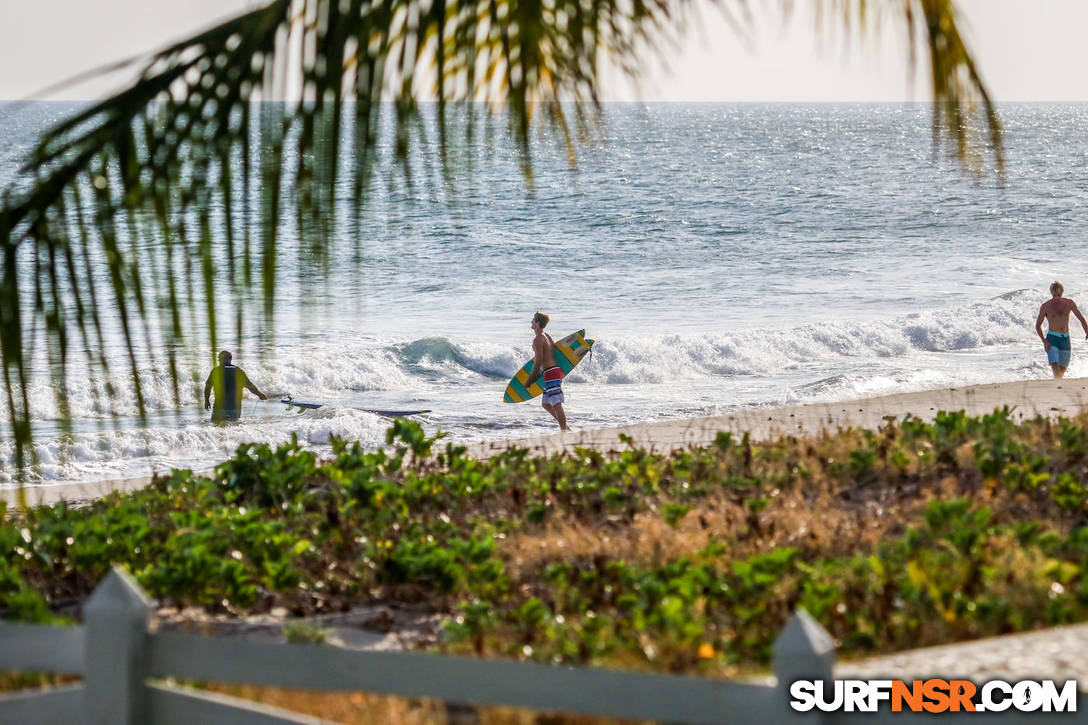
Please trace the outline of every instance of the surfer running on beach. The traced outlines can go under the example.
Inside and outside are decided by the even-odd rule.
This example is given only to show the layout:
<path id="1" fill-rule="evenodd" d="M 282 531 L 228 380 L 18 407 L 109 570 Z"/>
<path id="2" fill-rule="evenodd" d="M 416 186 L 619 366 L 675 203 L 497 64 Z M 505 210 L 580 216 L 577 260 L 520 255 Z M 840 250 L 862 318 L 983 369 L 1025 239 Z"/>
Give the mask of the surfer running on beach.
<path id="1" fill-rule="evenodd" d="M 1072 312 L 1081 324 L 1088 340 L 1088 323 L 1073 300 L 1063 297 L 1064 287 L 1060 281 L 1054 281 L 1049 288 L 1053 297 L 1041 306 L 1036 323 L 1036 330 L 1043 343 L 1055 379 L 1062 379 L 1069 364 L 1071 352 L 1071 345 L 1069 331 L 1069 316 Z M 1045 317 L 1048 324 L 1048 332 L 1044 335 L 1042 331 L 1042 322 Z"/>
<path id="2" fill-rule="evenodd" d="M 242 369 L 231 364 L 232 354 L 224 350 L 219 353 L 218 359 L 220 364 L 213 369 L 207 379 L 204 390 L 204 402 L 206 410 L 212 409 L 212 422 L 219 423 L 238 420 L 241 414 L 243 389 L 248 389 L 263 401 L 268 398 L 248 378 Z M 213 410 L 209 397 L 214 389 L 215 401 Z"/>
<path id="3" fill-rule="evenodd" d="M 536 335 L 533 341 L 534 363 L 527 385 L 531 385 L 543 376 L 542 406 L 557 422 L 563 431 L 569 430 L 563 406 L 564 396 L 561 385 L 563 375 L 562 370 L 556 363 L 553 339 L 544 330 L 550 320 L 550 316 L 537 310 L 531 321 L 531 328 Z"/>

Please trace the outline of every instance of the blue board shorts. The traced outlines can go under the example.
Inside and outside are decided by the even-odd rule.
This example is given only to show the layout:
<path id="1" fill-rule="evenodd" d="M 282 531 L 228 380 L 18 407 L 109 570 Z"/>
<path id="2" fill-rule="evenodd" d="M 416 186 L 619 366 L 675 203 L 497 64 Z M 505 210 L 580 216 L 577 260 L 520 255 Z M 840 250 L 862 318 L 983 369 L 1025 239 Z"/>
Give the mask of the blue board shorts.
<path id="1" fill-rule="evenodd" d="M 1048 332 L 1046 337 L 1047 341 L 1050 345 L 1048 352 L 1048 360 L 1050 364 L 1057 364 L 1062 367 L 1068 367 L 1070 361 L 1071 351 L 1071 343 L 1069 333 L 1064 333 Z"/>

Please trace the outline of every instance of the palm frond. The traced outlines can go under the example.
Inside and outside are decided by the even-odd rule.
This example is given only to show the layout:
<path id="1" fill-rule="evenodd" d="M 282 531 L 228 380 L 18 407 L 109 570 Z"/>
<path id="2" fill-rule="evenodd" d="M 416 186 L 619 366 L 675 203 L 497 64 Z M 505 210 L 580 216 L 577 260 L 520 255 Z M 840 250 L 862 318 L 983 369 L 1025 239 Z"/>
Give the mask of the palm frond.
<path id="1" fill-rule="evenodd" d="M 292 211 L 300 264 L 327 265 L 341 178 L 350 177 L 353 209 L 362 208 L 385 117 L 393 117 L 392 143 L 407 179 L 412 136 L 422 134 L 419 103 L 437 101 L 441 155 L 446 158 L 448 103 L 481 101 L 504 104 L 513 138 L 527 164 L 531 125 L 536 108 L 571 146 L 567 114 L 581 115 L 583 106 L 561 106 L 563 100 L 596 102 L 598 57 L 605 48 L 623 51 L 667 22 L 675 0 L 474 0 L 275 0 L 151 55 L 133 86 L 72 116 L 42 136 L 0 210 L 0 241 L 4 248 L 0 288 L 0 333 L 6 401 L 16 445 L 16 465 L 23 470 L 31 436 L 27 381 L 30 345 L 23 332 L 41 327 L 58 391 L 66 388 L 71 333 L 77 328 L 84 344 L 82 366 L 103 382 L 113 378 L 104 325 L 116 326 L 138 415 L 146 411 L 143 369 L 166 363 L 178 407 L 182 397 L 180 350 L 195 343 L 197 298 L 203 297 L 204 347 L 211 356 L 228 334 L 240 336 L 252 313 L 244 302 L 251 287 L 261 290 L 261 315 L 270 326 L 275 307 L 284 211 Z M 354 151 L 349 169 L 340 164 L 345 143 Z M 167 304 L 151 305 L 151 292 L 166 292 Z M 34 284 L 23 282 L 29 269 Z"/>
<path id="2" fill-rule="evenodd" d="M 877 39 L 889 23 L 904 30 L 909 72 L 913 75 L 923 63 L 917 55 L 920 50 L 924 52 L 933 104 L 932 126 L 934 151 L 945 147 L 957 161 L 973 174 L 981 174 L 990 169 L 1000 182 L 1005 174 L 1002 126 L 995 106 L 960 31 L 959 14 L 954 0 L 819 0 L 815 6 L 816 32 L 822 34 L 840 32 L 850 38 Z M 783 7 L 787 15 L 795 8 L 792 0 L 784 0 Z M 981 144 L 973 140 L 979 131 L 987 136 L 986 142 Z"/>
<path id="3" fill-rule="evenodd" d="M 961 35 L 957 21 L 957 14 L 952 0 L 923 0 L 919 22 L 909 23 L 912 43 L 917 34 L 921 35 L 929 52 L 932 88 L 935 105 L 933 124 L 934 145 L 938 145 L 943 136 L 954 150 L 955 156 L 976 172 L 983 170 L 984 157 L 971 142 L 972 123 L 978 115 L 989 137 L 989 148 L 994 158 L 996 172 L 1000 180 L 1004 175 L 1004 157 L 1001 122 L 995 106 Z"/>
<path id="4" fill-rule="evenodd" d="M 145 369 L 169 369 L 174 405 L 182 407 L 185 349 L 206 349 L 210 363 L 218 346 L 258 320 L 273 329 L 288 214 L 299 265 L 327 269 L 341 206 L 358 222 L 382 148 L 391 148 L 406 184 L 414 183 L 409 158 L 433 127 L 444 174 L 455 162 L 448 149 L 452 133 L 477 134 L 475 103 L 498 105 L 528 174 L 534 117 L 558 134 L 571 156 L 598 103 L 600 62 L 607 53 L 630 74 L 638 74 L 645 50 L 668 46 L 691 0 L 276 0 L 152 54 L 133 86 L 76 114 L 44 134 L 0 206 L 0 340 L 5 404 L 15 441 L 16 465 L 22 472 L 33 452 L 28 382 L 33 351 L 44 348 L 65 419 L 64 396 L 76 348 L 93 393 L 108 405 L 117 391 L 113 367 L 121 356 L 129 368 L 123 375 L 139 416 L 146 416 Z M 1000 165 L 1000 125 L 956 26 L 952 0 L 884 0 L 899 10 L 910 33 L 927 33 L 937 109 L 933 121 L 965 159 L 971 146 L 964 126 L 971 104 L 980 99 L 989 117 L 991 139 Z M 846 16 L 866 20 L 871 0 L 840 0 Z M 736 18 L 747 17 L 745 0 L 719 0 Z M 434 101 L 434 124 L 421 122 L 421 104 Z M 107 351 L 107 338 L 123 340 L 121 351 Z M 250 309 L 251 291 L 260 299 L 259 310 Z M 74 324 L 82 345 L 70 345 Z"/>

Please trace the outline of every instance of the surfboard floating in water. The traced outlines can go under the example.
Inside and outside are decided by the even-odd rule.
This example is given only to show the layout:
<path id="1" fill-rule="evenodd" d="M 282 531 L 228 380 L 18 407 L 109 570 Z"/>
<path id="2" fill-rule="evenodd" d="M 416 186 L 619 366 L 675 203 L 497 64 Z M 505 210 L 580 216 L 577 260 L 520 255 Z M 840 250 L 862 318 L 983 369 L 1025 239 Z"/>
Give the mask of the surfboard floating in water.
<path id="1" fill-rule="evenodd" d="M 388 417 L 405 417 L 433 412 L 429 409 L 417 410 L 386 410 L 355 408 L 355 409 L 370 413 Z M 312 410 L 324 407 L 324 404 L 314 403 L 294 400 L 290 395 L 285 395 L 280 402 L 286 404 L 289 408 L 296 408 L 298 413 L 302 413 L 305 410 Z"/>
<path id="2" fill-rule="evenodd" d="M 585 338 L 585 330 L 582 329 L 556 341 L 554 346 L 556 362 L 565 377 L 573 370 L 590 351 L 595 341 Z M 542 378 L 531 385 L 526 384 L 533 367 L 533 359 L 531 358 L 512 377 L 504 393 L 504 403 L 517 403 L 532 399 L 542 394 Z"/>

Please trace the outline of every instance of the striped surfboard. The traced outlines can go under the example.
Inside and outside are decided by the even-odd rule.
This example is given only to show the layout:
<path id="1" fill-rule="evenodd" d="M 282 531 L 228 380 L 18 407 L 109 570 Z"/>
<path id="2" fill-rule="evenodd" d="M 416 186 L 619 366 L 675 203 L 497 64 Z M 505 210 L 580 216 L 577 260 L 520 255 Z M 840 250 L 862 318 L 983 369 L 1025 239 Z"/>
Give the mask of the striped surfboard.
<path id="1" fill-rule="evenodd" d="M 595 341 L 585 338 L 585 330 L 583 329 L 568 335 L 560 340 L 555 341 L 555 356 L 557 364 L 566 377 L 591 349 Z M 530 386 L 526 385 L 530 373 L 533 367 L 533 360 L 529 359 L 515 374 L 511 379 L 504 393 L 504 403 L 517 403 L 526 401 L 541 395 L 543 390 L 540 384 L 542 379 L 535 382 Z"/>

